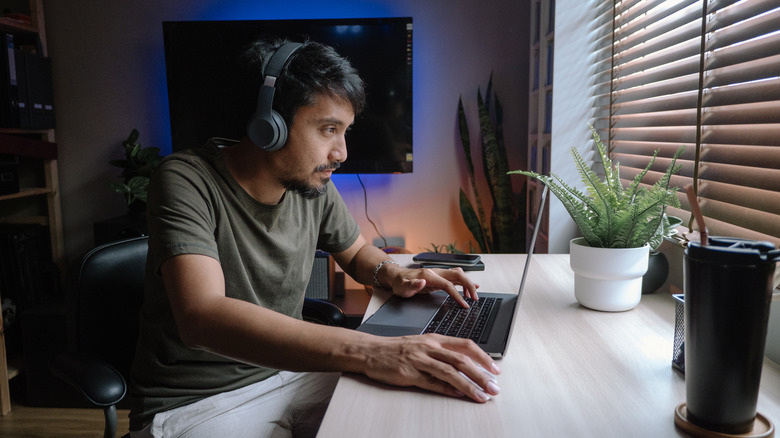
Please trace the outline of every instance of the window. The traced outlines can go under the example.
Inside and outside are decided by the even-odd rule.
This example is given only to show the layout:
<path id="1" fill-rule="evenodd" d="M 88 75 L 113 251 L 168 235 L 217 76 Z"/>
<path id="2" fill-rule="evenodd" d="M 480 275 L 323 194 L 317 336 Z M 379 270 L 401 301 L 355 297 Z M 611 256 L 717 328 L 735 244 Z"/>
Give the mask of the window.
<path id="1" fill-rule="evenodd" d="M 661 176 L 679 145 L 686 145 L 682 168 L 672 182 L 681 187 L 694 186 L 711 235 L 729 235 L 780 243 L 780 4 L 775 0 L 640 0 L 596 1 L 601 12 L 595 25 L 610 29 L 610 39 L 595 55 L 596 62 L 603 59 L 606 80 L 597 85 L 595 125 L 604 139 L 608 139 L 613 158 L 620 163 L 622 176 L 629 181 L 646 165 L 656 149 L 660 153 L 646 181 L 650 183 Z M 679 195 L 684 210 L 670 209 L 670 214 L 689 220 L 690 205 L 682 189 Z"/>

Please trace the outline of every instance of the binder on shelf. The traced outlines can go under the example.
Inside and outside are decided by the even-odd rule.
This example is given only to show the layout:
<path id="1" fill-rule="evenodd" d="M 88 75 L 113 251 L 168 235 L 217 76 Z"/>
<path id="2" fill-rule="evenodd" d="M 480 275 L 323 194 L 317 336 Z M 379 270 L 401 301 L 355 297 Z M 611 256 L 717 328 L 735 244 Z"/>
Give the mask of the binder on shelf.
<path id="1" fill-rule="evenodd" d="M 17 108 L 18 114 L 19 128 L 25 129 L 30 128 L 30 118 L 28 98 L 27 78 L 26 71 L 26 53 L 19 50 L 14 50 L 14 54 L 16 70 L 16 79 L 18 94 Z"/>
<path id="2" fill-rule="evenodd" d="M 54 112 L 51 64 L 49 58 L 40 55 L 40 43 L 37 36 L 18 36 L 8 33 L 1 33 L 0 40 L 2 47 L 0 54 L 0 127 L 5 128 L 38 129 L 49 129 L 54 128 Z"/>
<path id="3" fill-rule="evenodd" d="M 30 124 L 30 128 L 35 129 L 53 129 L 55 126 L 52 79 L 51 70 L 51 62 L 49 58 L 32 53 L 25 53 L 26 73 L 26 85 L 27 89 Z"/>
<path id="4" fill-rule="evenodd" d="M 2 61 L 0 79 L 2 82 L 2 112 L 0 112 L 0 126 L 8 128 L 20 128 L 19 108 L 18 106 L 19 98 L 17 80 L 17 76 L 16 59 L 14 47 L 14 36 L 5 32 L 2 36 L 2 53 L 0 57 Z"/>

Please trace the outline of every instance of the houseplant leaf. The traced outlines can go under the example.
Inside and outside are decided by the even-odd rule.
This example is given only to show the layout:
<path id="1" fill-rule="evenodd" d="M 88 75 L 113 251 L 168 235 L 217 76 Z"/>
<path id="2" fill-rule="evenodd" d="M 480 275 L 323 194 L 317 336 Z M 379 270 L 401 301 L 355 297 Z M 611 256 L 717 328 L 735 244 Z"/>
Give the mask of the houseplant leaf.
<path id="1" fill-rule="evenodd" d="M 129 206 L 137 201 L 146 202 L 150 177 L 161 162 L 163 158 L 160 154 L 160 149 L 155 147 L 143 147 L 137 142 L 139 135 L 137 129 L 133 129 L 123 144 L 125 158 L 110 160 L 110 164 L 122 169 L 121 175 L 123 182 L 109 181 L 109 185 L 114 191 L 124 194 L 126 204 Z"/>
<path id="2" fill-rule="evenodd" d="M 495 251 L 501 253 L 521 252 L 525 246 L 524 238 L 518 238 L 518 233 L 521 229 L 517 223 L 517 216 L 512 199 L 512 193 L 511 180 L 508 174 L 508 164 L 503 140 L 498 134 L 502 129 L 502 110 L 499 100 L 495 98 L 495 109 L 496 117 L 494 125 L 490 117 L 490 109 L 487 104 L 492 86 L 492 74 L 488 84 L 488 91 L 484 102 L 481 95 L 478 91 L 478 109 L 482 139 L 483 167 L 493 201 L 493 205 L 491 217 L 492 245 Z"/>
<path id="3" fill-rule="evenodd" d="M 478 245 L 481 253 L 487 253 L 491 252 L 480 222 L 468 198 L 461 188 L 459 192 L 459 202 L 461 214 L 467 226 Z"/>
<path id="4" fill-rule="evenodd" d="M 470 138 L 468 126 L 463 107 L 462 101 L 459 97 L 458 110 L 458 123 L 461 142 L 466 160 L 469 178 L 476 205 L 476 225 L 473 224 L 474 218 L 467 219 L 463 216 L 472 234 L 477 241 L 480 248 L 488 248 L 486 242 L 490 240 L 490 232 L 487 226 L 487 221 L 480 194 L 475 177 L 470 144 Z M 461 211 L 463 215 L 463 206 L 462 197 L 466 196 L 462 189 L 460 190 L 461 204 Z M 473 227 L 475 226 L 479 227 L 479 234 L 475 233 Z M 469 201 L 468 204 L 472 214 L 474 210 Z M 470 226 L 468 221 L 473 222 Z"/>

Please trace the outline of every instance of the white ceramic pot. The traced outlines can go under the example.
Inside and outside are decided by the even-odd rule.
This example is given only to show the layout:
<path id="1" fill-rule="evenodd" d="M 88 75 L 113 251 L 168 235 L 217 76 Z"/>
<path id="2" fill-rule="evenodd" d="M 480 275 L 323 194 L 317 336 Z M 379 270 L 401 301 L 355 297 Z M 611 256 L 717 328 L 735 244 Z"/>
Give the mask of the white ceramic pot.
<path id="1" fill-rule="evenodd" d="M 642 278 L 648 269 L 649 245 L 638 248 L 598 248 L 588 246 L 584 238 L 575 238 L 570 241 L 570 265 L 575 275 L 575 297 L 580 304 L 591 309 L 602 311 L 617 312 L 633 309 L 640 301 L 642 293 Z"/>

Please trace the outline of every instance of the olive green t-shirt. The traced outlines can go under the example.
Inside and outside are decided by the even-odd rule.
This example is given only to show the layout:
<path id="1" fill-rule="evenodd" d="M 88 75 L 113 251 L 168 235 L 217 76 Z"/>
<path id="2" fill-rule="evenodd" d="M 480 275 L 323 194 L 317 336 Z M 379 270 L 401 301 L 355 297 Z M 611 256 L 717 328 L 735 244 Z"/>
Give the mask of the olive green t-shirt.
<path id="1" fill-rule="evenodd" d="M 218 260 L 224 272 L 227 297 L 243 300 L 300 319 L 305 290 L 310 276 L 316 248 L 333 253 L 345 250 L 357 240 L 359 229 L 333 184 L 329 181 L 326 194 L 314 199 L 307 199 L 289 190 L 278 205 L 266 205 L 258 202 L 242 189 L 228 171 L 216 142 L 210 142 L 202 148 L 178 153 L 167 157 L 155 173 L 150 186 L 148 206 L 149 245 L 144 302 L 140 317 L 139 339 L 133 366 L 131 392 L 133 403 L 130 415 L 131 430 L 139 430 L 152 421 L 154 414 L 187 404 L 215 394 L 236 389 L 265 379 L 278 371 L 242 363 L 211 353 L 186 347 L 182 342 L 175 324 L 159 271 L 161 264 L 168 258 L 182 254 L 202 254 Z"/>

